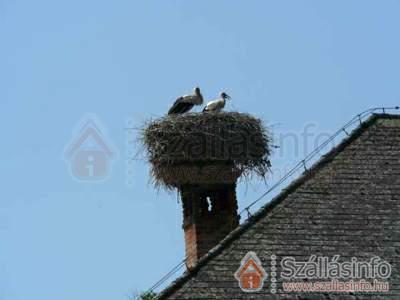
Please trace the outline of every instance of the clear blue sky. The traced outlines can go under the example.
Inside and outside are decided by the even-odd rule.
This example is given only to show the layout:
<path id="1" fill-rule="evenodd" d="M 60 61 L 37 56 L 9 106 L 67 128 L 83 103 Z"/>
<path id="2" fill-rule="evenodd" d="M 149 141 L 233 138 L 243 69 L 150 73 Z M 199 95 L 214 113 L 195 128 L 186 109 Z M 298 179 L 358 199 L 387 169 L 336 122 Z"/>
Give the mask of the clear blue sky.
<path id="1" fill-rule="evenodd" d="M 130 291 L 146 289 L 183 258 L 184 252 L 180 205 L 174 193 L 158 192 L 148 183 L 148 167 L 144 161 L 134 161 L 131 187 L 126 184 L 127 151 L 125 123 L 130 118 L 137 124 L 148 118 L 163 115 L 175 97 L 191 91 L 198 84 L 209 99 L 225 88 L 233 98 L 228 108 L 256 114 L 271 124 L 279 144 L 285 144 L 285 149 L 271 159 L 275 169 L 284 168 L 301 158 L 306 151 L 293 151 L 293 143 L 282 143 L 279 134 L 293 133 L 299 135 L 311 121 L 313 136 L 331 132 L 360 111 L 373 106 L 400 104 L 400 17 L 400 1 L 380 1 L 196 1 L 44 1 L 0 0 L 0 132 L 2 139 L 0 181 L 0 300 L 89 300 L 125 300 Z M 99 183 L 87 183 L 76 181 L 71 177 L 63 157 L 64 148 L 72 137 L 74 127 L 87 112 L 98 116 L 119 153 L 109 179 Z M 238 195 L 241 208 L 265 190 L 264 183 L 255 181 L 246 186 L 241 184 Z M 309 142 L 298 138 L 301 150 Z"/>

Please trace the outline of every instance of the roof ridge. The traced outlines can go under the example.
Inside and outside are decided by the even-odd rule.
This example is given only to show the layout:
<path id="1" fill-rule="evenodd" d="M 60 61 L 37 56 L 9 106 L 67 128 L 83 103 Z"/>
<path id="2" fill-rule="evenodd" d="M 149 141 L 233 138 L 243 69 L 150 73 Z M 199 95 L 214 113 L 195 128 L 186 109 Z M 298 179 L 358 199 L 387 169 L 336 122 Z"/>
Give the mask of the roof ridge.
<path id="1" fill-rule="evenodd" d="M 282 202 L 289 194 L 293 193 L 296 189 L 307 181 L 314 177 L 315 174 L 341 152 L 351 143 L 361 135 L 368 128 L 372 125 L 375 124 L 378 119 L 400 119 L 400 115 L 381 113 L 373 113 L 369 118 L 362 122 L 355 128 L 351 132 L 351 133 L 325 154 L 324 154 L 309 168 L 305 171 L 297 178 L 292 181 L 267 203 L 262 206 L 254 214 L 232 231 L 205 255 L 199 259 L 198 263 L 191 269 L 187 271 L 175 280 L 160 293 L 156 298 L 159 300 L 169 296 L 177 289 L 179 288 L 191 278 L 198 273 L 200 269 L 221 252 L 254 224 L 270 212 L 274 207 Z"/>

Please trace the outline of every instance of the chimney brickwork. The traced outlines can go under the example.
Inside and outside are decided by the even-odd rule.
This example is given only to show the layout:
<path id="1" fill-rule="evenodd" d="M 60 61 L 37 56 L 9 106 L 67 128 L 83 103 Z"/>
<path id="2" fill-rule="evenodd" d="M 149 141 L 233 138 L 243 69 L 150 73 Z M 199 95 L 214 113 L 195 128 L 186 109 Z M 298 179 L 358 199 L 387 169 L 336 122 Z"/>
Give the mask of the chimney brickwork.
<path id="1" fill-rule="evenodd" d="M 194 266 L 200 257 L 204 255 L 215 246 L 235 228 L 239 225 L 239 217 L 237 213 L 236 184 L 202 185 L 189 185 L 181 187 L 181 194 L 183 205 L 183 227 L 185 234 L 186 258 L 187 267 L 190 268 Z"/>

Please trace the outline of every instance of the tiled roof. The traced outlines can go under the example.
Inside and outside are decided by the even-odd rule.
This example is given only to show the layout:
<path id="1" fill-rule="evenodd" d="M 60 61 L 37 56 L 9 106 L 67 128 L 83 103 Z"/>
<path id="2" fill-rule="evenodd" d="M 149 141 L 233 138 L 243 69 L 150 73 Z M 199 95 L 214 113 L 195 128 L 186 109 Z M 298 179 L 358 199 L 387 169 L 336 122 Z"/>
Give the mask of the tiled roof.
<path id="1" fill-rule="evenodd" d="M 323 157 L 307 172 L 291 184 L 247 221 L 236 229 L 199 261 L 196 267 L 179 278 L 161 293 L 158 299 L 400 299 L 400 272 L 398 267 L 400 260 L 400 115 L 375 114 L 355 130 L 336 147 Z M 270 294 L 270 282 L 268 278 L 263 289 L 254 293 L 242 292 L 234 275 L 241 261 L 248 251 L 255 251 L 268 273 L 271 265 L 271 255 L 276 255 L 278 260 L 285 256 L 292 256 L 301 261 L 306 261 L 312 255 L 332 257 L 336 255 L 347 261 L 354 257 L 360 260 L 367 260 L 377 255 L 392 265 L 392 274 L 389 279 L 390 289 L 389 293 L 373 294 L 342 294 L 323 293 L 299 294 L 283 292 L 279 277 L 277 295 Z"/>

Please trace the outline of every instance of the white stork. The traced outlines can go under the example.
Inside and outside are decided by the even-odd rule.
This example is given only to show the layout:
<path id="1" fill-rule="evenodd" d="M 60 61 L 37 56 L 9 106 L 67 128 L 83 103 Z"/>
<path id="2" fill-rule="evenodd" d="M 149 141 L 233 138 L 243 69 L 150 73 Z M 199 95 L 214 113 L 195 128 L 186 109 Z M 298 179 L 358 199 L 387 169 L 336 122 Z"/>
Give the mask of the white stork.
<path id="1" fill-rule="evenodd" d="M 224 107 L 227 99 L 231 99 L 231 97 L 224 92 L 223 92 L 220 94 L 220 98 L 212 101 L 208 102 L 206 106 L 204 107 L 203 112 L 209 112 L 213 111 L 217 112 L 221 111 Z"/>
<path id="2" fill-rule="evenodd" d="M 168 112 L 168 115 L 175 114 L 182 114 L 187 112 L 192 109 L 194 105 L 201 105 L 203 102 L 203 97 L 198 86 L 194 90 L 194 94 L 189 95 L 185 95 L 178 98 Z"/>

